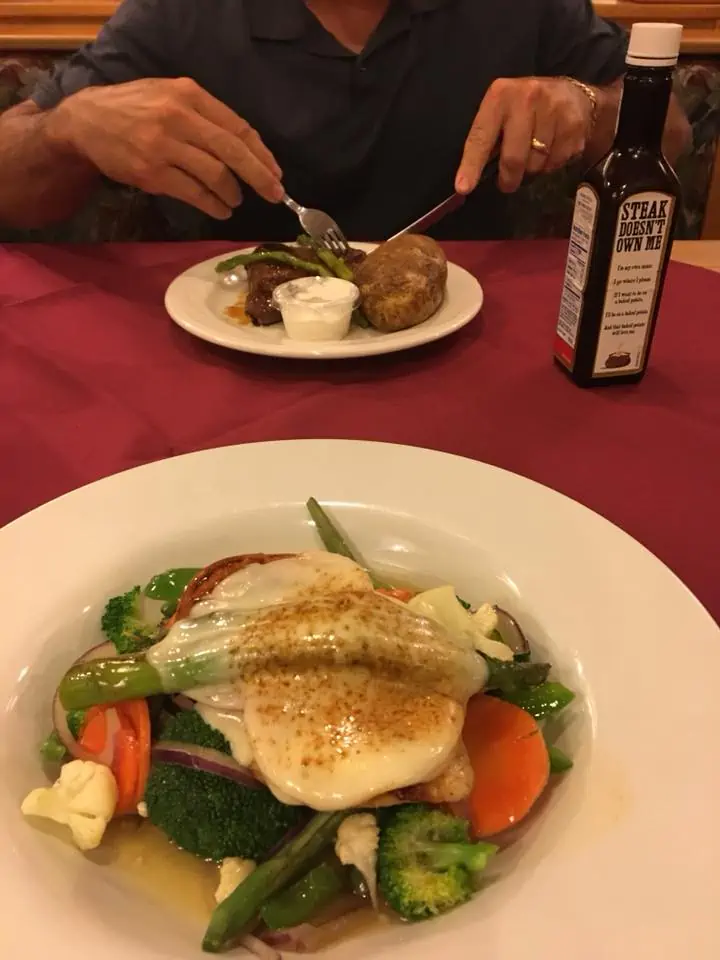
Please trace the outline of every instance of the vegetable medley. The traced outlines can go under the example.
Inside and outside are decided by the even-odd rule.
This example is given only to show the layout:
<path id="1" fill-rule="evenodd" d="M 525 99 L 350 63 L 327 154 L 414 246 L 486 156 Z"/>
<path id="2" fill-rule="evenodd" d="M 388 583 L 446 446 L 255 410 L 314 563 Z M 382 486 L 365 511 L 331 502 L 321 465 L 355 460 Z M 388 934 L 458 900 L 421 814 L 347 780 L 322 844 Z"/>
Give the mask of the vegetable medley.
<path id="1" fill-rule="evenodd" d="M 574 694 L 550 676 L 550 664 L 535 661 L 521 628 L 509 614 L 487 603 L 474 610 L 449 585 L 418 592 L 398 587 L 370 572 L 321 506 L 313 499 L 307 505 L 325 549 L 298 555 L 249 555 L 224 559 L 204 568 L 170 570 L 108 601 L 101 623 L 107 642 L 81 656 L 61 681 L 53 706 L 54 729 L 42 747 L 43 760 L 61 767 L 53 786 L 34 789 L 23 802 L 22 813 L 66 824 L 79 850 L 96 849 L 113 817 L 147 817 L 174 845 L 219 865 L 217 900 L 202 946 L 210 953 L 240 946 L 266 957 L 277 949 L 308 951 L 327 941 L 343 919 L 362 906 L 408 921 L 424 921 L 469 901 L 482 885 L 484 872 L 513 829 L 529 815 L 553 775 L 569 771 L 573 762 L 545 738 L 544 724 L 571 703 Z"/>

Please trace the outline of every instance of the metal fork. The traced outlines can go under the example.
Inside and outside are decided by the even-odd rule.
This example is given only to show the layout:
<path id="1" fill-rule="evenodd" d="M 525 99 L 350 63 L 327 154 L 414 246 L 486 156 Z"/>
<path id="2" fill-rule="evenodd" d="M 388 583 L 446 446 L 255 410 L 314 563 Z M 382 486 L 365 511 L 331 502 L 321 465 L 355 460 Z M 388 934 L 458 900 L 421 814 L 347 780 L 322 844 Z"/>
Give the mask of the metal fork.
<path id="1" fill-rule="evenodd" d="M 311 239 L 325 247 L 337 257 L 345 257 L 349 252 L 349 244 L 338 224 L 327 214 L 320 210 L 304 208 L 285 193 L 283 203 L 296 214 L 304 231 Z"/>

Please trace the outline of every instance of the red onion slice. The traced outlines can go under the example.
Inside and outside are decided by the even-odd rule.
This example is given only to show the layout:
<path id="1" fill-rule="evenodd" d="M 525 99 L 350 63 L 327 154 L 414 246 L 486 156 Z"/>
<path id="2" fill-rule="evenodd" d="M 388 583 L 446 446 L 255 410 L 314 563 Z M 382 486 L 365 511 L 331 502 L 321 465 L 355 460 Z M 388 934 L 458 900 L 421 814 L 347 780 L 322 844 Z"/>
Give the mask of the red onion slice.
<path id="1" fill-rule="evenodd" d="M 347 901 L 342 914 L 327 922 L 316 924 L 305 923 L 294 927 L 274 931 L 268 930 L 262 932 L 262 938 L 265 943 L 283 952 L 302 953 L 315 953 L 334 943 L 362 925 L 363 918 L 357 914 L 363 904 L 356 899 L 354 903 Z"/>
<path id="2" fill-rule="evenodd" d="M 173 764 L 226 778 L 243 786 L 256 789 L 260 788 L 262 784 L 250 769 L 239 764 L 229 755 L 214 749 L 170 741 L 159 741 L 152 750 L 152 762 Z"/>
<path id="3" fill-rule="evenodd" d="M 173 696 L 172 701 L 179 710 L 186 711 L 195 709 L 195 702 L 184 694 L 178 694 Z"/>
<path id="4" fill-rule="evenodd" d="M 254 936 L 250 935 L 246 935 L 239 943 L 249 952 L 262 960 L 281 960 L 281 954 L 273 947 Z"/>
<path id="5" fill-rule="evenodd" d="M 91 648 L 74 663 L 79 663 L 108 658 L 118 659 L 118 654 L 114 645 L 110 642 L 104 642 Z"/>

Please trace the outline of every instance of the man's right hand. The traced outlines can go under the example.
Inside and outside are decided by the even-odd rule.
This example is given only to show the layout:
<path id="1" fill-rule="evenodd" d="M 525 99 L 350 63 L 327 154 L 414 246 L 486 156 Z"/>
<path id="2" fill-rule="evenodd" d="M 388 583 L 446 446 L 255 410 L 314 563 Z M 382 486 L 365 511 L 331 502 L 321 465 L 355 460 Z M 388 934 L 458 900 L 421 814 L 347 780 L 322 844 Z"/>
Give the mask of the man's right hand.
<path id="1" fill-rule="evenodd" d="M 117 85 L 88 87 L 62 101 L 47 117 L 46 134 L 53 142 L 70 149 L 87 159 L 102 173 L 113 180 L 139 188 L 150 194 L 170 196 L 185 202 L 218 219 L 227 219 L 241 202 L 242 195 L 238 179 L 247 184 L 268 201 L 279 202 L 283 195 L 281 169 L 254 129 L 225 105 L 187 78 L 174 79 L 145 79 Z"/>

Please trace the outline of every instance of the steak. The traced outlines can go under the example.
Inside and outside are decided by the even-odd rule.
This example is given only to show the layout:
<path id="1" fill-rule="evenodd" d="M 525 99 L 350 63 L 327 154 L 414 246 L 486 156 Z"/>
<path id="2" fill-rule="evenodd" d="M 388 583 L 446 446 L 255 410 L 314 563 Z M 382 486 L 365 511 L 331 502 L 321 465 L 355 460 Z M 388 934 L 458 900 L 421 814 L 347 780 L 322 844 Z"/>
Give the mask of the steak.
<path id="1" fill-rule="evenodd" d="M 248 291 L 245 307 L 246 312 L 256 324 L 264 326 L 282 322 L 281 312 L 273 306 L 273 293 L 276 287 L 288 281 L 312 275 L 308 272 L 284 264 L 268 262 L 252 263 L 246 267 Z M 320 262 L 314 251 L 309 248 L 272 243 L 259 246 L 257 251 L 282 251 L 313 263 Z"/>
<path id="2" fill-rule="evenodd" d="M 248 287 L 248 292 L 245 304 L 245 311 L 255 324 L 265 326 L 282 322 L 281 312 L 273 306 L 273 291 L 282 283 L 312 275 L 307 272 L 285 264 L 268 262 L 250 263 L 246 268 Z M 258 251 L 282 251 L 309 262 L 316 263 L 321 262 L 314 250 L 308 247 L 275 243 L 267 243 L 257 248 Z M 362 251 L 352 250 L 346 260 L 350 265 L 363 259 L 365 255 Z"/>

